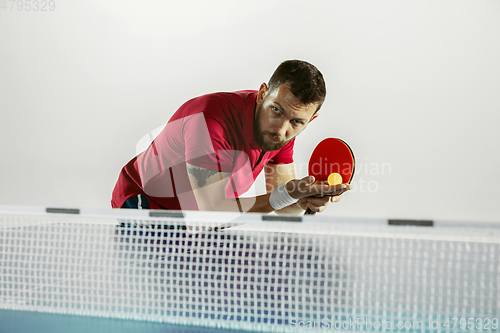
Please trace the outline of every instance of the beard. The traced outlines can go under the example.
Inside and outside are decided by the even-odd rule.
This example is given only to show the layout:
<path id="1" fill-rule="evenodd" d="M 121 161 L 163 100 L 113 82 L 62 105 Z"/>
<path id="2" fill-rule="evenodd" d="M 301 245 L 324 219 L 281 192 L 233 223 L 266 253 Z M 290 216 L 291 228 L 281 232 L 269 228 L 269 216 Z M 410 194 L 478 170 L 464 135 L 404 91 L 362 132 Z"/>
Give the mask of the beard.
<path id="1" fill-rule="evenodd" d="M 253 133 L 254 139 L 259 147 L 264 151 L 274 151 L 279 150 L 291 141 L 291 139 L 285 141 L 282 137 L 280 137 L 278 133 L 274 132 L 266 131 L 262 131 L 260 124 L 260 117 L 262 110 L 262 104 L 257 107 L 255 111 L 255 115 L 253 127 Z M 265 138 L 270 135 L 279 140 L 279 142 L 266 142 Z"/>

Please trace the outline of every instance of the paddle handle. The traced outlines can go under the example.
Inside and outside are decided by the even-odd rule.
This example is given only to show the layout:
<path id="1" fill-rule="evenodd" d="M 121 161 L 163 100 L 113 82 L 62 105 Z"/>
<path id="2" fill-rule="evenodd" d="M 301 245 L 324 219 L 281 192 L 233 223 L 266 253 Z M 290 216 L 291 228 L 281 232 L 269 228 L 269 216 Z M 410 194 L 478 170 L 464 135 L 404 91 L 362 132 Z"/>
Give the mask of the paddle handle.
<path id="1" fill-rule="evenodd" d="M 308 215 L 313 215 L 317 213 L 313 211 L 309 208 L 307 208 L 306 212 L 303 214 Z"/>

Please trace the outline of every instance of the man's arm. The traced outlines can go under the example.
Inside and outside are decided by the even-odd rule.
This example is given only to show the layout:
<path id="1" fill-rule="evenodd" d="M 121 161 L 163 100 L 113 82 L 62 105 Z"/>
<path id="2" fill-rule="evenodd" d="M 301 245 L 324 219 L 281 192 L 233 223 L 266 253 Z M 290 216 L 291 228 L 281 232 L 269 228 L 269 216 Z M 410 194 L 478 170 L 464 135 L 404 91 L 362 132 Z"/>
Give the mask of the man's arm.
<path id="1" fill-rule="evenodd" d="M 268 163 L 265 167 L 266 191 L 268 195 L 275 189 L 293 179 L 295 179 L 295 172 L 293 163 L 285 164 L 274 164 Z M 278 214 L 298 215 L 305 210 L 299 205 L 299 201 L 297 203 L 279 210 L 275 211 Z"/>
<path id="2" fill-rule="evenodd" d="M 269 203 L 269 199 L 270 193 L 252 198 L 246 198 L 228 199 L 225 194 L 226 187 L 230 178 L 230 173 L 220 172 L 195 166 L 190 164 L 186 164 L 190 182 L 199 210 L 204 211 L 214 211 L 257 212 L 268 213 L 274 211 L 273 207 Z"/>
<path id="3" fill-rule="evenodd" d="M 226 190 L 230 177 L 230 173 L 216 171 L 195 166 L 190 164 L 186 164 L 190 182 L 199 210 L 206 211 L 212 211 L 255 212 L 268 213 L 275 211 L 269 202 L 270 192 L 264 195 L 248 198 L 242 198 L 230 199 L 226 198 Z M 302 208 L 294 208 L 295 204 L 280 210 L 280 213 L 297 214 L 309 207 L 315 211 L 322 211 L 321 207 L 316 204 L 325 198 L 310 199 L 314 196 L 320 196 L 326 194 L 339 194 L 349 189 L 349 185 L 344 184 L 333 186 L 317 183 L 312 183 L 312 177 L 306 177 L 300 180 L 291 178 L 287 183 L 286 190 L 292 198 L 300 199 L 299 203 Z M 287 179 L 291 174 L 287 173 L 289 176 L 277 179 Z M 287 171 L 286 167 L 285 169 L 280 171 Z"/>

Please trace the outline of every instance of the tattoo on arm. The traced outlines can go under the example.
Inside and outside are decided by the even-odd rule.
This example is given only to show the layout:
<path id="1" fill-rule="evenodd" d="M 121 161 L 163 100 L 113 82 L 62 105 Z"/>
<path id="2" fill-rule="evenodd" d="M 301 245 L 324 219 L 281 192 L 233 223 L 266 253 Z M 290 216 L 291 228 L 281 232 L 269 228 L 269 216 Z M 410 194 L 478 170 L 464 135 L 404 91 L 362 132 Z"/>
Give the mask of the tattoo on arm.
<path id="1" fill-rule="evenodd" d="M 240 202 L 239 198 L 232 198 L 233 201 L 237 203 L 238 208 L 241 213 L 243 213 L 243 210 L 241 205 Z"/>
<path id="2" fill-rule="evenodd" d="M 188 172 L 196 178 L 198 182 L 198 186 L 201 188 L 202 187 L 206 184 L 206 180 L 211 176 L 217 173 L 218 173 L 218 171 L 200 168 L 192 168 L 188 167 Z"/>

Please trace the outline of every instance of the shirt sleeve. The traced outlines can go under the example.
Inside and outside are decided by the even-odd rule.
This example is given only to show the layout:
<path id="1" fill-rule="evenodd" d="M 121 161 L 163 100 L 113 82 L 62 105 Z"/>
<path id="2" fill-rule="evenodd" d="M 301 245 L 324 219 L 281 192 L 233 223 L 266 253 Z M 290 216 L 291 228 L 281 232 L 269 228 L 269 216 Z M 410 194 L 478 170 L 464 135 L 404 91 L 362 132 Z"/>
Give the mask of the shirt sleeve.
<path id="1" fill-rule="evenodd" d="M 189 118 L 186 122 L 184 128 L 184 134 L 186 158 L 187 163 L 203 168 L 221 172 L 231 172 L 234 158 L 234 154 L 232 146 L 228 140 L 226 133 L 227 133 L 224 123 L 213 118 L 204 116 L 204 113 L 198 113 Z"/>
<path id="2" fill-rule="evenodd" d="M 295 139 L 292 139 L 290 142 L 281 149 L 278 152 L 274 157 L 270 159 L 268 163 L 275 164 L 288 164 L 293 163 L 293 151 L 294 143 Z"/>

